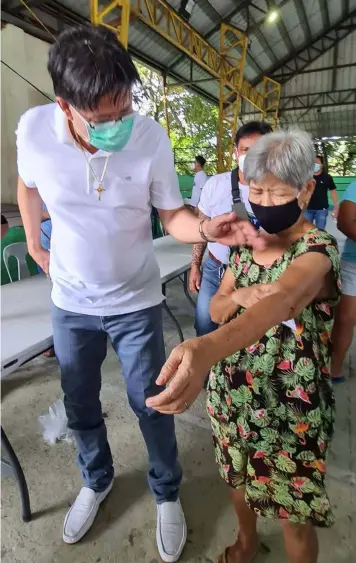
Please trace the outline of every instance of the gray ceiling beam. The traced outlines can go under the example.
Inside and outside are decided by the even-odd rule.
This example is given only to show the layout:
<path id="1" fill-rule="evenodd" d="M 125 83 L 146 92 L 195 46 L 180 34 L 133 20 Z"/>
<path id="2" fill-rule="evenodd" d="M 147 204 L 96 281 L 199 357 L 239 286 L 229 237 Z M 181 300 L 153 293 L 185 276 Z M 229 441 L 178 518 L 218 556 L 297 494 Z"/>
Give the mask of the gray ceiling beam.
<path id="1" fill-rule="evenodd" d="M 348 14 L 350 10 L 350 4 L 349 0 L 342 0 L 342 11 L 343 17 L 346 17 Z"/>
<path id="2" fill-rule="evenodd" d="M 338 43 L 336 43 L 333 50 L 333 68 L 332 73 L 331 88 L 332 90 L 336 90 L 337 80 L 337 74 L 338 66 L 337 68 L 338 58 L 338 51 L 339 51 L 338 47 L 339 47 Z"/>
<path id="3" fill-rule="evenodd" d="M 216 19 L 220 19 L 221 17 L 219 13 L 217 11 L 208 0 L 195 0 L 196 5 L 200 7 L 200 8 L 208 17 Z"/>
<path id="4" fill-rule="evenodd" d="M 19 17 L 2 10 L 1 13 L 1 20 L 7 23 L 11 24 L 20 28 L 31 35 L 36 37 L 39 39 L 52 43 L 53 39 L 49 33 L 47 33 L 43 27 L 38 24 L 32 23 L 23 19 Z M 55 35 L 56 31 L 49 28 L 49 26 L 45 26 Z"/>
<path id="5" fill-rule="evenodd" d="M 273 77 L 278 74 L 282 76 L 281 82 L 284 83 L 295 75 L 300 73 L 310 64 L 319 58 L 323 54 L 348 35 L 356 28 L 352 20 L 356 15 L 356 8 L 348 14 L 346 18 L 341 18 L 325 32 L 323 31 L 311 41 L 290 53 L 276 64 L 267 69 L 262 73 L 253 81 L 253 85 L 258 84 L 262 79 L 264 75 Z M 350 24 L 346 30 L 341 28 L 350 20 Z M 291 68 L 295 69 L 291 72 Z"/>
<path id="6" fill-rule="evenodd" d="M 299 77 L 305 74 L 313 74 L 321 72 L 329 71 L 333 71 L 334 67 L 335 66 L 325 66 L 327 67 L 323 67 L 315 69 L 306 69 L 299 73 Z M 337 66 L 337 70 L 345 68 L 355 68 L 356 66 L 356 62 L 354 63 L 342 64 Z M 286 74 L 282 75 L 274 75 L 274 79 L 278 82 L 282 80 L 286 80 Z"/>
<path id="7" fill-rule="evenodd" d="M 272 63 L 274 63 L 278 62 L 278 59 L 269 44 L 269 43 L 266 38 L 261 29 L 259 29 L 256 33 L 256 37 L 259 42 L 264 50 L 265 50 L 267 56 Z M 256 23 L 251 13 L 249 15 L 250 20 L 254 26 Z"/>
<path id="8" fill-rule="evenodd" d="M 322 17 L 323 21 L 323 26 L 324 30 L 325 30 L 329 29 L 331 25 L 328 4 L 328 0 L 319 0 L 319 4 Z"/>
<path id="9" fill-rule="evenodd" d="M 280 14 L 280 16 L 276 23 L 277 27 L 278 30 L 282 38 L 288 52 L 290 52 L 294 50 L 294 46 L 290 36 L 283 20 L 282 16 Z"/>
<path id="10" fill-rule="evenodd" d="M 356 105 L 356 88 L 350 89 L 318 92 L 310 94 L 304 94 L 281 96 L 279 112 L 282 113 L 286 111 L 308 109 L 317 109 L 327 107 L 350 105 Z"/>
<path id="11" fill-rule="evenodd" d="M 9 13 L 16 15 L 20 12 L 26 10 L 25 6 L 18 0 L 11 0 L 9 1 L 4 3 L 3 9 L 4 9 Z M 37 7 L 46 2 L 46 0 L 26 0 L 26 4 L 31 8 Z"/>
<path id="12" fill-rule="evenodd" d="M 297 12 L 299 21 L 304 33 L 305 39 L 308 43 L 312 40 L 312 36 L 311 29 L 309 25 L 308 18 L 304 5 L 303 0 L 293 0 L 295 8 Z"/>

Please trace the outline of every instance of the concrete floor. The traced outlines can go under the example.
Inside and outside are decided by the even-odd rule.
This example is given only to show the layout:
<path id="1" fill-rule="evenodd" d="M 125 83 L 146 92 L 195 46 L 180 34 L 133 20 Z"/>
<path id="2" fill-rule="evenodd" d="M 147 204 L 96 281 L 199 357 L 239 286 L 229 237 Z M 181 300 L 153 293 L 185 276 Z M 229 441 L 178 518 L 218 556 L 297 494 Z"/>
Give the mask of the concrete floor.
<path id="1" fill-rule="evenodd" d="M 2 385 L 2 423 L 23 465 L 28 481 L 34 517 L 31 523 L 25 524 L 21 521 L 19 495 L 14 482 L 7 478 L 2 478 L 2 563 L 158 563 L 159 559 L 155 545 L 155 505 L 145 481 L 146 457 L 144 445 L 135 419 L 128 406 L 123 383 L 116 357 L 110 352 L 103 371 L 102 404 L 107 416 L 108 431 L 116 468 L 116 482 L 111 494 L 102 506 L 92 529 L 80 543 L 73 546 L 64 545 L 61 538 L 63 519 L 81 486 L 79 472 L 76 467 L 74 445 L 64 442 L 51 446 L 42 439 L 37 419 L 61 393 L 56 361 L 41 357 L 24 367 Z M 214 463 L 210 429 L 204 406 L 204 392 L 195 405 L 186 413 L 176 418 L 177 435 L 184 474 L 181 496 L 188 524 L 188 542 L 181 561 L 187 563 L 212 563 L 225 546 L 233 542 L 236 534 L 236 522 L 228 495 L 228 489 L 221 481 Z M 336 432 L 329 458 L 328 485 L 337 520 L 332 530 L 320 530 L 320 563 L 351 563 L 355 561 L 356 537 L 356 344 L 345 365 L 345 374 L 355 376 L 336 388 L 337 408 Z M 271 549 L 271 553 L 258 558 L 255 563 L 281 563 L 286 561 L 278 522 L 260 521 L 259 526 L 263 539 Z M 184 296 L 179 282 L 168 285 L 168 300 L 182 324 L 186 338 L 193 336 L 193 310 Z M 167 352 L 178 343 L 177 335 L 167 321 L 165 331 Z"/>

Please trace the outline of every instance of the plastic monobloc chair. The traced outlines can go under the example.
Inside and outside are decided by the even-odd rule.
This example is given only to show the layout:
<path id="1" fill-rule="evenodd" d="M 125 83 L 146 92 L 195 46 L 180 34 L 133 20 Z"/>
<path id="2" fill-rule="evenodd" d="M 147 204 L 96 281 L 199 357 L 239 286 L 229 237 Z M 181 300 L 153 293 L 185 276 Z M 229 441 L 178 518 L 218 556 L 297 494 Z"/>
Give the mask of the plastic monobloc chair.
<path id="1" fill-rule="evenodd" d="M 31 275 L 27 264 L 26 257 L 28 254 L 28 250 L 26 242 L 18 242 L 7 245 L 4 249 L 3 252 L 3 258 L 4 262 L 9 278 L 11 282 L 30 277 Z M 9 265 L 9 258 L 14 257 L 17 261 L 17 271 L 18 275 L 17 280 L 13 280 L 10 272 Z"/>

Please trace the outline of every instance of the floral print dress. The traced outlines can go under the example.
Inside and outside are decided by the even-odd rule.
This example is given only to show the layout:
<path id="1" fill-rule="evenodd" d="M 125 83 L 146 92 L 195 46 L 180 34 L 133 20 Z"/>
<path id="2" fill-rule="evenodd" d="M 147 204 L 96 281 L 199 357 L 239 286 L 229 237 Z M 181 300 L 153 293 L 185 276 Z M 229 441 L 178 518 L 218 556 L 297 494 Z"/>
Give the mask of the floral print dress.
<path id="1" fill-rule="evenodd" d="M 231 250 L 230 267 L 235 277 L 235 289 L 256 284 L 273 283 L 281 276 L 294 259 L 308 252 L 321 252 L 330 259 L 335 283 L 335 298 L 312 302 L 296 319 L 296 331 L 283 324 L 272 327 L 261 340 L 218 363 L 211 371 L 208 389 L 208 412 L 211 419 L 217 464 L 224 480 L 232 487 L 246 486 L 246 502 L 256 513 L 266 517 L 288 519 L 295 523 L 310 523 L 320 526 L 330 526 L 333 521 L 331 506 L 325 490 L 325 455 L 333 433 L 334 411 L 334 400 L 329 369 L 331 350 L 330 336 L 333 323 L 333 312 L 340 293 L 339 258 L 337 243 L 333 237 L 324 231 L 313 228 L 292 244 L 286 252 L 269 267 L 259 265 L 254 262 L 251 249 L 244 247 Z M 237 314 L 244 313 L 241 307 Z"/>

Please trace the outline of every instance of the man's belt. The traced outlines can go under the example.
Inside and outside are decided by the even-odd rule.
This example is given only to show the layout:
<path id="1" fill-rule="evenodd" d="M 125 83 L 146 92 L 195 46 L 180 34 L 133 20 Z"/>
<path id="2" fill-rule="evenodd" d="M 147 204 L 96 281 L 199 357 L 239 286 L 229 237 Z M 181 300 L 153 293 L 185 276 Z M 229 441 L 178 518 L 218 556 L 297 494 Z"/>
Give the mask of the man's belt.
<path id="1" fill-rule="evenodd" d="M 221 266 L 225 266 L 225 264 L 224 264 L 219 260 L 209 251 L 208 252 L 209 259 L 210 257 L 217 265 Z"/>

